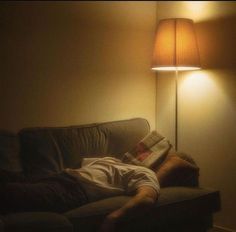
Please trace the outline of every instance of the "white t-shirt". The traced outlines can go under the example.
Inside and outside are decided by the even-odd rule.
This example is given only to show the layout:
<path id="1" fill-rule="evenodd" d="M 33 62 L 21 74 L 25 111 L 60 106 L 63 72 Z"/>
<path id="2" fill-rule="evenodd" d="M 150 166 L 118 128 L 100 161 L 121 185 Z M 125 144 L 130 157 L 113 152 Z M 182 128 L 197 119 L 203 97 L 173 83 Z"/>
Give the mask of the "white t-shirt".
<path id="1" fill-rule="evenodd" d="M 121 160 L 110 157 L 105 157 L 103 158 L 85 158 L 82 163 L 82 167 L 78 169 L 64 169 L 67 173 L 77 178 L 80 182 L 84 188 L 88 197 L 89 201 L 94 201 L 105 198 L 114 196 L 123 195 L 129 195 L 133 193 L 141 186 L 151 186 L 158 194 L 160 190 L 159 183 L 155 174 L 153 171 L 145 167 L 122 163 Z"/>

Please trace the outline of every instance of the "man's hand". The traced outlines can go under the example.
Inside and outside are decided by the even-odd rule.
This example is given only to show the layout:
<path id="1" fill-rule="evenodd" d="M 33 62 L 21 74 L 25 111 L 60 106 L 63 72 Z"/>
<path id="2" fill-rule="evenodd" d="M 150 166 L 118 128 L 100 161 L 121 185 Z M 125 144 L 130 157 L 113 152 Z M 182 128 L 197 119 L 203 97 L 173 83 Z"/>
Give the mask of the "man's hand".
<path id="1" fill-rule="evenodd" d="M 130 217 L 134 217 L 139 215 L 142 213 L 144 213 L 152 207 L 156 201 L 158 197 L 158 195 L 156 191 L 151 187 L 147 186 L 141 186 L 137 191 L 136 195 L 131 198 L 127 203 L 120 208 L 114 211 L 107 216 L 103 222 L 100 228 L 100 232 L 114 232 L 115 230 L 116 224 L 118 223 L 124 218 L 128 216 Z"/>
<path id="2" fill-rule="evenodd" d="M 114 232 L 115 230 L 115 226 L 118 220 L 115 216 L 114 218 L 110 213 L 104 220 L 100 228 L 99 232 Z"/>

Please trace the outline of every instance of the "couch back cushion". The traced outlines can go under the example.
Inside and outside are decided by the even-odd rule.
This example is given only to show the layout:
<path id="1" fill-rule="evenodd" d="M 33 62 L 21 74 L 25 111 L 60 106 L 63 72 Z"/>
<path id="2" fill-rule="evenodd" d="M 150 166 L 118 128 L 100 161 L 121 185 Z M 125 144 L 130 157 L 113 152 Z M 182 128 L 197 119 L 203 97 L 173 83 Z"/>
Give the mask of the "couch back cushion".
<path id="1" fill-rule="evenodd" d="M 150 127 L 148 121 L 144 119 L 140 118 L 135 118 L 135 119 L 116 121 L 112 122 L 102 123 L 98 125 L 99 130 L 103 132 L 106 136 L 107 143 L 107 147 L 106 154 L 117 157 L 118 158 L 122 158 L 123 154 L 128 151 L 138 142 L 146 135 L 150 132 Z"/>
<path id="2" fill-rule="evenodd" d="M 17 135 L 9 131 L 1 130 L 0 131 L 0 169 L 1 169 L 14 172 L 21 172 L 22 170 L 21 162 L 19 154 L 20 152 L 20 145 L 19 140 Z"/>
<path id="3" fill-rule="evenodd" d="M 21 144 L 21 153 L 24 170 L 26 175 L 36 177 L 36 178 L 56 172 L 60 172 L 64 168 L 79 168 L 83 157 L 100 157 L 108 155 L 119 157 L 147 134 L 150 130 L 148 122 L 144 119 L 138 118 L 134 119 L 101 123 L 78 126 L 63 127 L 31 128 L 27 128 L 23 129 L 19 132 L 19 136 Z"/>

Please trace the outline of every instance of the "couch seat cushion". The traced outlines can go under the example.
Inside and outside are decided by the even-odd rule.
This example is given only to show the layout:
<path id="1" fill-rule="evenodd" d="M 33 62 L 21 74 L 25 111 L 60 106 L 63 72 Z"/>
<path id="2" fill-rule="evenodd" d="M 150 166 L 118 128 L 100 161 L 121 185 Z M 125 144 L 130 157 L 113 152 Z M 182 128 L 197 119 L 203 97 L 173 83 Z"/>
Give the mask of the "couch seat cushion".
<path id="1" fill-rule="evenodd" d="M 97 230 L 98 229 L 101 222 L 107 214 L 118 208 L 127 202 L 130 198 L 131 197 L 125 196 L 118 196 L 116 197 L 109 198 L 102 200 L 101 200 L 91 203 L 85 205 L 75 209 L 67 212 L 64 214 L 71 222 L 74 226 L 74 231 L 81 231 L 85 232 L 90 231 L 92 232 Z"/>
<path id="2" fill-rule="evenodd" d="M 182 187 L 169 187 L 167 188 L 162 188 L 160 196 L 158 201 L 154 207 L 149 213 L 148 220 L 148 222 L 138 219 L 136 224 L 141 228 L 140 222 L 145 226 L 152 226 L 152 220 L 155 226 L 159 224 L 160 226 L 166 223 L 168 224 L 183 220 L 183 221 L 188 220 L 189 216 L 194 216 L 199 214 L 203 212 L 210 213 L 219 209 L 219 192 L 209 189 L 202 188 Z M 76 209 L 67 212 L 65 215 L 72 223 L 75 227 L 75 231 L 78 231 L 83 228 L 83 231 L 94 231 L 102 220 L 104 219 L 105 215 L 120 207 L 130 199 L 129 197 L 125 196 L 120 196 L 102 200 L 88 204 Z"/>
<path id="3" fill-rule="evenodd" d="M 4 227 L 6 232 L 10 231 L 11 232 L 33 232 L 31 231 L 38 232 L 71 232 L 73 231 L 73 227 L 71 223 L 63 216 L 59 214 L 55 213 L 43 212 L 28 212 L 26 213 L 19 213 L 11 214 L 7 215 L 2 219 L 5 225 Z"/>

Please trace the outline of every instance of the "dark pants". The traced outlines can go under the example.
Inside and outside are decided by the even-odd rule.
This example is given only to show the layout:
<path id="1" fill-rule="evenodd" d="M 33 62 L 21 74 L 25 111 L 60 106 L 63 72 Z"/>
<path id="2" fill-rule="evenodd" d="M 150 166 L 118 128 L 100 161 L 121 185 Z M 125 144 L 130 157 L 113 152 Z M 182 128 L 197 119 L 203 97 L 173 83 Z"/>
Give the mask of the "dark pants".
<path id="1" fill-rule="evenodd" d="M 23 182 L 13 182 L 5 183 L 0 186 L 0 209 L 1 213 L 23 212 L 26 211 L 45 211 L 60 212 L 64 212 L 69 210 L 80 206 L 87 203 L 87 198 L 85 193 L 78 181 L 74 178 L 65 173 L 61 172 L 63 173 L 53 175 L 49 177 L 41 179 L 33 183 L 28 182 L 24 180 Z"/>

